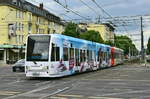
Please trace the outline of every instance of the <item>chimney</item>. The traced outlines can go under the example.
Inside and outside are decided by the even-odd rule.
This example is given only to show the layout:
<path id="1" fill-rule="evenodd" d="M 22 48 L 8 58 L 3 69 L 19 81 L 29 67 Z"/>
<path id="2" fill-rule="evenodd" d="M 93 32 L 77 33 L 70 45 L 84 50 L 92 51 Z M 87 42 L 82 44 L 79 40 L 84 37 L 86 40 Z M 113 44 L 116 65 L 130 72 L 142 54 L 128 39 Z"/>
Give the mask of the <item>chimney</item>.
<path id="1" fill-rule="evenodd" d="M 43 9 L 43 3 L 40 3 L 39 6 L 40 9 Z"/>

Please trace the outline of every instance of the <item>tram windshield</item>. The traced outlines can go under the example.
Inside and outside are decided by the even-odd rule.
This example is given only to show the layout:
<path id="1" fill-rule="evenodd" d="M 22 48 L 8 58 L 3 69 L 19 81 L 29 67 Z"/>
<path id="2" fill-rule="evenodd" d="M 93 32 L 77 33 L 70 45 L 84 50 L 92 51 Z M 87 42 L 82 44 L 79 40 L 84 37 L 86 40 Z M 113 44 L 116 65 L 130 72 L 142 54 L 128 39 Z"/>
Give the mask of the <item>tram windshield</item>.
<path id="1" fill-rule="evenodd" d="M 38 35 L 40 36 L 30 36 L 28 37 L 27 48 L 27 61 L 48 61 L 49 59 L 49 50 L 50 40 L 50 36 L 44 36 Z"/>

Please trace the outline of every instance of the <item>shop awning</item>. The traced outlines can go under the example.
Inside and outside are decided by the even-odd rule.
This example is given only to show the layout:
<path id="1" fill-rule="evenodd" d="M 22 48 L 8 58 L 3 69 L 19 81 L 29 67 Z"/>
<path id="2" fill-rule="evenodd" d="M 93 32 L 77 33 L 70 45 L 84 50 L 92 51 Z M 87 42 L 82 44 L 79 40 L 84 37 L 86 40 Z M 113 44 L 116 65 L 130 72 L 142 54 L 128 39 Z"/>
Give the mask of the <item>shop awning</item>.
<path id="1" fill-rule="evenodd" d="M 21 45 L 0 45 L 0 48 L 25 48 L 25 46 Z"/>

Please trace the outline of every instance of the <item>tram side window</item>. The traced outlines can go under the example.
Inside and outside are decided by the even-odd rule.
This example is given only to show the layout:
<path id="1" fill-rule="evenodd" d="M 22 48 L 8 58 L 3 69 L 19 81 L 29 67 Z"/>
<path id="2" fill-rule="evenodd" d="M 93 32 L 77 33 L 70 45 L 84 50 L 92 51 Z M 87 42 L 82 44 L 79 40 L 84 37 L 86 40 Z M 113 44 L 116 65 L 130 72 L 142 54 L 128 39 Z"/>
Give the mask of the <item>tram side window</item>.
<path id="1" fill-rule="evenodd" d="M 74 48 L 70 48 L 70 59 L 74 59 Z"/>
<path id="2" fill-rule="evenodd" d="M 85 50 L 80 50 L 80 61 L 83 62 L 86 60 L 86 55 Z"/>
<path id="3" fill-rule="evenodd" d="M 115 59 L 118 59 L 119 57 L 119 53 L 115 52 Z"/>
<path id="4" fill-rule="evenodd" d="M 99 61 L 101 63 L 103 59 L 103 52 L 101 51 L 101 47 L 98 52 L 98 56 L 97 61 Z"/>
<path id="5" fill-rule="evenodd" d="M 60 57 L 60 48 L 58 47 L 56 47 L 56 61 L 57 61 L 61 60 L 59 59 Z"/>
<path id="6" fill-rule="evenodd" d="M 111 53 L 109 51 L 107 54 L 107 60 L 108 62 L 111 58 Z"/>
<path id="7" fill-rule="evenodd" d="M 115 51 L 114 55 L 114 59 L 118 58 L 117 57 L 116 53 L 117 54 Z"/>
<path id="8" fill-rule="evenodd" d="M 97 61 L 100 61 L 100 57 L 101 51 L 99 49 L 98 54 Z"/>
<path id="9" fill-rule="evenodd" d="M 104 52 L 101 52 L 102 55 L 100 56 L 103 62 L 104 60 Z"/>
<path id="10" fill-rule="evenodd" d="M 92 61 L 92 51 L 90 49 L 89 54 L 89 60 Z"/>
<path id="11" fill-rule="evenodd" d="M 89 50 L 87 50 L 87 58 L 88 62 L 90 59 L 89 54 Z"/>
<path id="12" fill-rule="evenodd" d="M 80 62 L 83 62 L 83 54 L 81 49 L 80 52 Z"/>
<path id="13" fill-rule="evenodd" d="M 96 60 L 96 53 L 97 52 L 93 51 L 93 58 L 95 62 Z"/>
<path id="14" fill-rule="evenodd" d="M 68 48 L 63 48 L 63 55 L 64 61 L 68 61 Z"/>
<path id="15" fill-rule="evenodd" d="M 60 48 L 55 46 L 55 44 L 52 44 L 52 48 L 51 57 L 51 61 L 59 61 L 60 53 Z"/>
<path id="16" fill-rule="evenodd" d="M 77 66 L 81 65 L 79 63 L 79 49 L 75 49 L 75 56 L 76 62 L 76 66 Z"/>
<path id="17" fill-rule="evenodd" d="M 114 53 L 111 52 L 111 59 L 114 59 L 115 57 Z"/>
<path id="18" fill-rule="evenodd" d="M 86 59 L 86 50 L 83 50 L 83 60 L 85 63 Z"/>
<path id="19" fill-rule="evenodd" d="M 107 61 L 107 52 L 103 53 L 105 54 L 105 61 Z"/>

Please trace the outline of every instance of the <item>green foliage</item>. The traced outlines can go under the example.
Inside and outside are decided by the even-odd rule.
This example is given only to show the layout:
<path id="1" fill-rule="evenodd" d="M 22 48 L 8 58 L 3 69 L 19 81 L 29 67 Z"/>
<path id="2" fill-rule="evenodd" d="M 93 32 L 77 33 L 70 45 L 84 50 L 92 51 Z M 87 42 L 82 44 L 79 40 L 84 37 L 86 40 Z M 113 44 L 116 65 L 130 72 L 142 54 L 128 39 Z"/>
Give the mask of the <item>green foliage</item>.
<path id="1" fill-rule="evenodd" d="M 150 54 L 150 38 L 149 38 L 147 46 L 147 51 L 146 49 L 147 54 Z"/>
<path id="2" fill-rule="evenodd" d="M 104 43 L 104 42 L 100 34 L 99 33 L 99 32 L 92 30 L 88 30 L 90 31 L 87 31 L 83 33 L 80 34 L 80 38 L 83 39 L 91 41 L 100 43 Z"/>
<path id="3" fill-rule="evenodd" d="M 79 38 L 79 34 L 80 34 L 78 31 L 78 25 L 74 23 L 70 22 L 69 22 L 66 27 L 64 33 L 61 34 L 69 36 Z"/>
<path id="4" fill-rule="evenodd" d="M 63 34 L 64 35 L 70 36 L 83 39 L 91 41 L 100 43 L 104 43 L 111 46 L 115 46 L 124 50 L 124 54 L 129 54 L 129 51 L 133 53 L 138 53 L 138 51 L 135 46 L 132 42 L 132 41 L 129 37 L 125 36 L 115 36 L 114 39 L 114 43 L 111 41 L 106 41 L 104 42 L 99 32 L 92 30 L 84 32 L 81 33 L 81 32 L 77 24 L 71 22 L 70 21 L 67 25 Z M 148 47 L 150 53 L 150 38 L 149 40 Z"/>
<path id="5" fill-rule="evenodd" d="M 131 54 L 135 53 L 134 54 L 138 53 L 138 50 L 137 49 L 130 38 L 126 36 L 115 36 L 115 45 L 114 43 L 115 46 L 124 50 L 124 54 L 129 54 L 129 51 L 133 53 Z"/>
<path id="6" fill-rule="evenodd" d="M 70 22 L 69 22 L 66 27 L 64 33 L 61 34 L 69 36 L 83 39 L 88 40 L 95 42 L 103 43 L 104 42 L 102 38 L 99 33 L 99 32 L 92 30 L 81 33 L 79 28 L 77 24 Z"/>
<path id="7" fill-rule="evenodd" d="M 104 43 L 111 46 L 114 46 L 114 43 L 113 42 L 109 40 L 110 41 L 105 41 Z"/>

